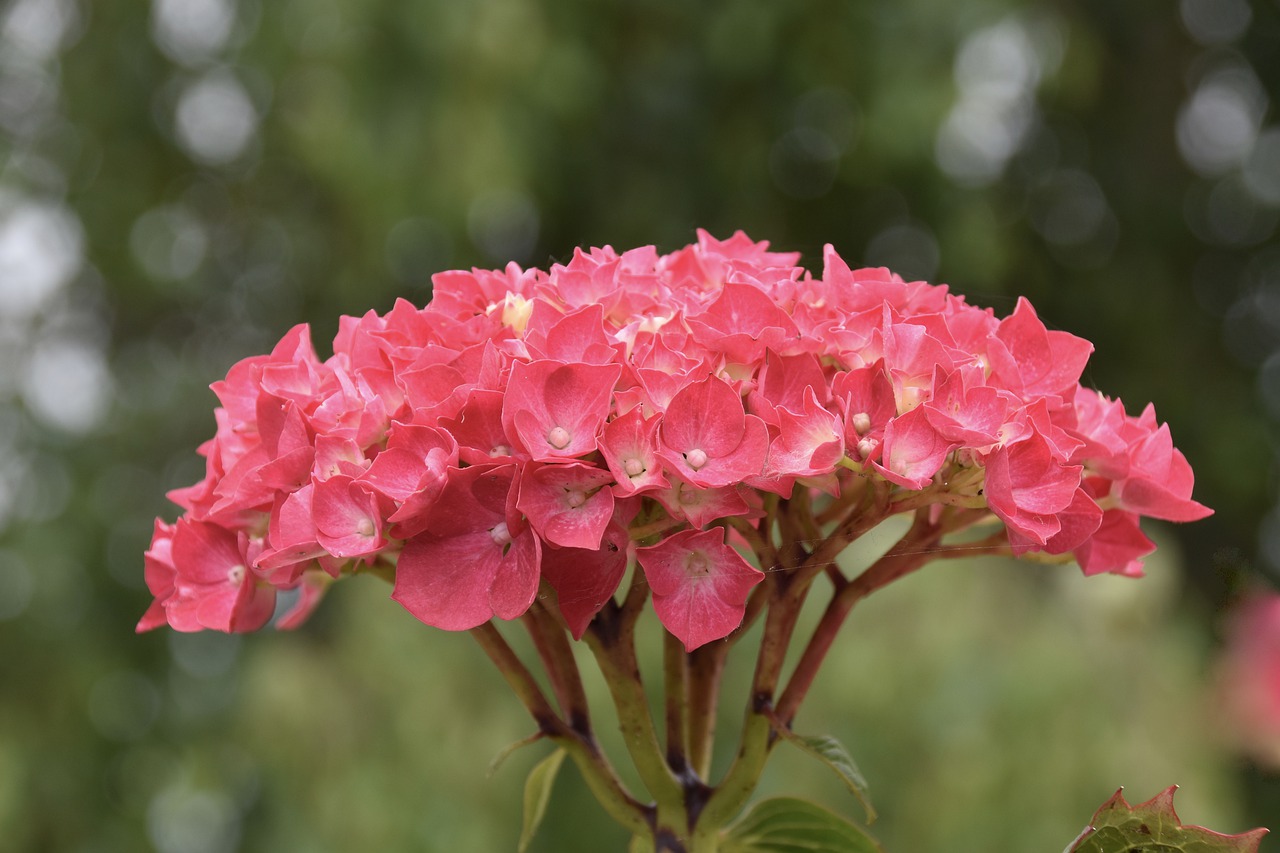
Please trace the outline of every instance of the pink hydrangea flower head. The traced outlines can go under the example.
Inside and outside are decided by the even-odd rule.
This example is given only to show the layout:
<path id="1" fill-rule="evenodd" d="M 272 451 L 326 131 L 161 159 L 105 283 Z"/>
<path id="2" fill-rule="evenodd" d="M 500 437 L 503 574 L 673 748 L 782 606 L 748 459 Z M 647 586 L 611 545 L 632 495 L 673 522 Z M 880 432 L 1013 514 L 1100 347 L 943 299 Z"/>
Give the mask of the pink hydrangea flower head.
<path id="1" fill-rule="evenodd" d="M 328 359 L 315 353 L 307 326 L 291 328 L 269 354 L 243 359 L 214 385 L 216 435 L 198 449 L 206 464 L 201 482 L 170 494 L 184 513 L 175 524 L 157 522 L 144 564 L 153 601 L 137 627 L 236 631 L 301 625 L 333 580 L 367 572 L 394 579 L 393 597 L 423 622 L 453 631 L 523 615 L 546 580 L 573 635 L 581 637 L 630 569 L 644 574 L 662 623 L 690 648 L 724 637 L 740 623 L 749 591 L 764 576 L 725 541 L 727 527 L 744 545 L 784 499 L 806 506 L 941 513 L 950 506 L 996 525 L 992 540 L 1009 552 L 1073 556 L 1085 573 L 1138 574 L 1153 545 L 1140 528 L 1142 517 L 1189 522 L 1210 512 L 1193 498 L 1192 469 L 1150 407 L 1137 414 L 1078 383 L 1093 347 L 1081 338 L 1047 328 L 1025 299 L 1006 318 L 969 304 L 943 286 L 907 281 L 885 269 L 854 270 L 828 245 L 817 273 L 739 232 L 723 241 L 699 231 L 696 243 L 664 255 L 652 247 L 584 249 L 549 269 L 440 272 L 426 307 L 398 300 L 388 313 L 342 318 Z"/>

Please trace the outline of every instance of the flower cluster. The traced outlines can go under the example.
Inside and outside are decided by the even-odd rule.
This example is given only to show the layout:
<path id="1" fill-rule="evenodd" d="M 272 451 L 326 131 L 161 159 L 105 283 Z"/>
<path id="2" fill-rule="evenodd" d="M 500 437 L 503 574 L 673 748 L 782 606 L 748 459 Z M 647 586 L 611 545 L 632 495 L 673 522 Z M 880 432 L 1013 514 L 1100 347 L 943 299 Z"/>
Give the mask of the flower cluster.
<path id="1" fill-rule="evenodd" d="M 1072 554 L 1086 573 L 1138 574 L 1152 544 L 1138 528 L 1140 515 L 1185 522 L 1210 513 L 1191 498 L 1192 472 L 1149 406 L 1139 417 L 1078 382 L 1093 347 L 1086 340 L 1047 328 L 1024 299 L 1007 318 L 968 304 L 945 287 L 906 281 L 884 269 L 853 270 L 828 246 L 820 278 L 797 266 L 798 254 L 772 252 L 740 233 L 722 242 L 700 232 L 698 243 L 663 256 L 652 249 L 578 251 L 569 263 L 542 270 L 454 271 L 435 275 L 432 302 L 422 310 L 400 300 L 387 314 L 343 318 L 331 358 L 319 360 L 304 325 L 292 329 L 270 354 L 241 361 L 214 387 L 218 433 L 201 448 L 208 470 L 202 482 L 170 495 L 186 512 L 174 525 L 158 521 L 145 567 L 155 601 L 138 626 L 242 631 L 260 628 L 280 609 L 279 628 L 305 619 L 331 578 L 365 570 L 394 576 L 394 598 L 426 624 L 458 631 L 523 614 L 544 582 L 555 589 L 562 615 L 577 637 L 615 591 L 632 559 L 640 566 L 662 623 L 689 648 L 726 636 L 741 622 L 749 590 L 764 577 L 736 548 L 765 503 L 805 491 L 818 501 L 838 501 L 857 484 L 873 481 L 893 495 L 986 510 L 1002 523 L 1011 553 Z M 279 590 L 293 590 L 288 607 L 276 607 Z"/>

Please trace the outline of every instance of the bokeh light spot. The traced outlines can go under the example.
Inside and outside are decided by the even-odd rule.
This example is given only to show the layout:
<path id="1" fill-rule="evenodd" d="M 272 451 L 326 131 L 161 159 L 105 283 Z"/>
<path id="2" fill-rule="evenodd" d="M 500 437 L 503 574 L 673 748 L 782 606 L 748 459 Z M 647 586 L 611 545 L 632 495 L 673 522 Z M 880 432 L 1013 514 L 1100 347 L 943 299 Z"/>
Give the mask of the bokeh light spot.
<path id="1" fill-rule="evenodd" d="M 0 195 L 0 316 L 8 315 L 21 319 L 35 313 L 78 272 L 82 264 L 83 234 L 78 219 L 59 203 L 22 201 L 8 206 Z"/>
<path id="2" fill-rule="evenodd" d="M 187 66 L 207 60 L 219 52 L 227 43 L 236 20 L 236 10 L 233 0 L 153 0 L 151 11 L 151 30 L 153 41 L 170 59 Z"/>
<path id="3" fill-rule="evenodd" d="M 1207 46 L 1227 44 L 1239 39 L 1247 31 L 1252 19 L 1252 11 L 1247 0 L 1180 0 L 1179 8 L 1184 26 L 1189 34 L 1198 42 Z"/>
<path id="4" fill-rule="evenodd" d="M 1243 161 L 1249 155 L 1259 131 L 1262 118 L 1268 103 L 1266 94 L 1251 68 L 1245 65 L 1233 64 L 1215 70 L 1206 75 L 1180 110 L 1176 121 L 1176 137 L 1179 150 L 1187 164 L 1203 175 L 1217 175 Z"/>
<path id="5" fill-rule="evenodd" d="M 181 783 L 164 789 L 152 799 L 147 812 L 148 835 L 159 853 L 222 853 L 236 849 L 240 834 L 240 817 L 232 801 L 220 792 L 193 789 Z"/>
<path id="6" fill-rule="evenodd" d="M 803 199 L 816 198 L 826 194 L 832 187 L 838 170 L 840 150 L 834 141 L 825 132 L 809 127 L 797 127 L 784 134 L 771 148 L 769 159 L 770 174 L 780 190 L 790 196 Z"/>
<path id="7" fill-rule="evenodd" d="M 106 413 L 110 404 L 113 384 L 111 375 L 101 352 L 79 341 L 54 339 L 38 343 L 28 357 L 22 379 L 23 399 L 36 417 L 45 424 L 73 433 L 84 433 L 94 428 Z"/>
<path id="8" fill-rule="evenodd" d="M 1259 134 L 1243 170 L 1242 176 L 1246 187 L 1258 200 L 1274 207 L 1280 207 L 1280 127 L 1271 126 Z"/>
<path id="9" fill-rule="evenodd" d="M 183 90 L 177 105 L 175 117 L 177 136 L 184 149 L 195 161 L 207 165 L 223 165 L 234 161 L 244 152 L 256 133 L 259 117 L 246 89 L 234 75 L 224 70 L 215 70 L 198 79 Z"/>
<path id="10" fill-rule="evenodd" d="M 884 266 L 897 273 L 907 280 L 932 280 L 937 270 L 940 259 L 940 251 L 936 237 L 925 227 L 918 224 L 897 224 L 884 229 L 871 239 L 865 253 L 865 262 L 872 266 Z"/>

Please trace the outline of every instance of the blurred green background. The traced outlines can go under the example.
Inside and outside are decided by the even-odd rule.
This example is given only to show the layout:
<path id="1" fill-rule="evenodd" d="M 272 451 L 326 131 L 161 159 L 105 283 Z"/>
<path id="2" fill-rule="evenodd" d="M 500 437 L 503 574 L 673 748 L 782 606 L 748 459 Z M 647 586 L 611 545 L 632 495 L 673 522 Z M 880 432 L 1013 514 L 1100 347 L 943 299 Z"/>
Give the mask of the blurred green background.
<path id="1" fill-rule="evenodd" d="M 471 640 L 422 628 L 367 578 L 340 586 L 302 632 L 241 637 L 132 632 L 147 603 L 141 560 L 155 515 L 175 517 L 163 494 L 202 475 L 195 447 L 213 432 L 211 382 L 303 320 L 323 349 L 341 314 L 388 309 L 398 295 L 424 303 L 437 269 L 568 260 L 574 245 L 681 247 L 700 226 L 722 237 L 739 228 L 817 264 L 828 241 L 848 259 L 943 283 L 1004 314 L 1026 294 L 1046 321 L 1097 343 L 1085 381 L 1138 407 L 1153 399 L 1198 473 L 1197 497 L 1219 514 L 1186 529 L 1153 528 L 1164 547 L 1140 582 L 1004 563 L 935 566 L 872 599 L 855 617 L 797 727 L 840 736 L 861 764 L 883 817 L 875 831 L 897 853 L 1060 850 L 1119 784 L 1138 800 L 1177 782 L 1183 819 L 1233 831 L 1264 822 L 1280 830 L 1280 782 L 1224 750 L 1207 693 L 1221 607 L 1280 566 L 1280 514 L 1274 509 L 1275 421 L 1280 418 L 1280 151 L 1280 4 L 1273 0 L 904 0 L 887 2 L 388 0 L 3 0 L 0 4 L 0 677 L 0 848 L 24 851 L 501 851 L 515 849 L 522 775 L 546 748 L 525 749 L 489 778 L 488 757 L 532 728 Z M 624 844 L 567 768 L 535 850 L 614 851 Z M 823 769 L 781 752 L 765 781 L 767 791 L 804 791 L 850 814 L 858 808 Z M 739 694 L 729 693 L 723 725 L 739 719 Z"/>

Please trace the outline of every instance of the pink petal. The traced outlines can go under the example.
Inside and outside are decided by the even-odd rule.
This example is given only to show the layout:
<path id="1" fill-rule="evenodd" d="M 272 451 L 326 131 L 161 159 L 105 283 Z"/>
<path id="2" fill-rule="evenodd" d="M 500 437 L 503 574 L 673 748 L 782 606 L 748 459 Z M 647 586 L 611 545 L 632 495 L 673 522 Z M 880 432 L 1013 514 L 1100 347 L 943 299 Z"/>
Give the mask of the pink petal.
<path id="1" fill-rule="evenodd" d="M 1140 528 L 1137 515 L 1123 510 L 1107 510 L 1103 515 L 1102 522 L 1095 534 L 1073 551 L 1085 575 L 1093 575 L 1106 572 L 1139 578 L 1143 573 L 1141 559 L 1155 550 L 1155 544 L 1143 534 Z"/>
<path id="2" fill-rule="evenodd" d="M 556 591 L 559 608 L 575 639 L 580 639 L 593 618 L 615 593 L 627 567 L 629 538 L 626 528 L 611 523 L 606 530 L 600 548 L 593 550 L 574 548 L 545 548 L 542 554 L 542 575 Z"/>
<path id="3" fill-rule="evenodd" d="M 528 363 L 518 362 L 512 365 L 511 375 L 503 405 L 502 419 L 507 436 L 537 461 L 551 461 L 582 456 L 595 450 L 597 439 L 610 409 L 613 388 L 621 374 L 621 365 L 564 364 L 545 360 Z"/>
<path id="4" fill-rule="evenodd" d="M 929 424 L 925 410 L 920 406 L 888 422 L 885 430 L 881 462 L 871 463 L 877 471 L 890 481 L 909 489 L 922 489 L 942 466 L 948 453 L 958 445 L 942 438 Z"/>
<path id="5" fill-rule="evenodd" d="M 1001 322 L 989 345 L 989 355 L 995 376 L 1025 399 L 1047 395 L 1064 396 L 1076 387 L 1093 348 L 1089 342 L 1065 332 L 1047 330 L 1028 301 L 1020 296 L 1015 312 Z"/>
<path id="6" fill-rule="evenodd" d="M 494 612 L 489 593 L 502 562 L 502 549 L 487 529 L 438 539 L 425 533 L 406 542 L 398 561 L 392 597 L 423 623 L 447 630 L 469 630 L 489 620 Z"/>
<path id="7" fill-rule="evenodd" d="M 588 465 L 572 463 L 565 465 L 547 465 L 526 470 L 521 478 L 517 506 L 528 518 L 530 524 L 542 539 L 550 544 L 562 547 L 594 550 L 600 547 L 602 535 L 613 513 L 614 495 L 606 486 L 614 481 L 611 473 Z"/>
<path id="8" fill-rule="evenodd" d="M 786 408 L 776 408 L 778 434 L 770 444 L 765 476 L 817 476 L 831 472 L 844 454 L 843 428 L 838 418 L 820 405 L 812 388 L 807 387 L 802 398 L 802 415 L 793 414 Z"/>
<path id="9" fill-rule="evenodd" d="M 701 488 L 673 476 L 671 487 L 653 492 L 653 497 L 659 501 L 674 518 L 687 520 L 693 527 L 700 528 L 720 518 L 743 516 L 750 512 L 750 507 L 744 498 L 741 487 Z"/>
<path id="10" fill-rule="evenodd" d="M 645 420 L 642 412 L 637 408 L 615 418 L 606 425 L 600 441 L 599 449 L 616 481 L 614 491 L 622 496 L 668 487 L 668 482 L 663 474 L 662 464 L 657 452 L 660 415 Z"/>
<path id="11" fill-rule="evenodd" d="M 382 517 L 378 507 L 376 497 L 363 489 L 349 476 L 339 475 L 315 484 L 312 500 L 312 512 L 315 522 L 318 542 L 333 556 L 343 558 L 359 557 L 375 553 L 385 547 L 386 541 L 382 534 Z"/>
<path id="12" fill-rule="evenodd" d="M 1049 443 L 1040 433 L 1033 430 L 1027 438 L 996 449 L 985 460 L 986 474 L 985 493 L 990 509 L 1010 527 L 1040 547 L 1061 530 L 1061 521 L 1056 517 L 1074 501 L 1081 481 L 1082 466 L 1064 465 L 1058 462 Z"/>
<path id="13" fill-rule="evenodd" d="M 661 431 L 662 443 L 679 455 L 698 448 L 709 457 L 720 457 L 732 452 L 741 444 L 745 427 L 745 413 L 740 395 L 724 381 L 712 375 L 702 380 L 685 385 L 672 399 L 664 415 Z"/>
<path id="14" fill-rule="evenodd" d="M 726 636 L 741 624 L 749 591 L 764 578 L 763 573 L 753 567 L 725 542 L 722 529 L 701 532 L 685 530 L 674 534 L 655 545 L 636 549 L 638 560 L 653 591 L 654 608 L 662 624 L 683 643 L 687 651 Z"/>

